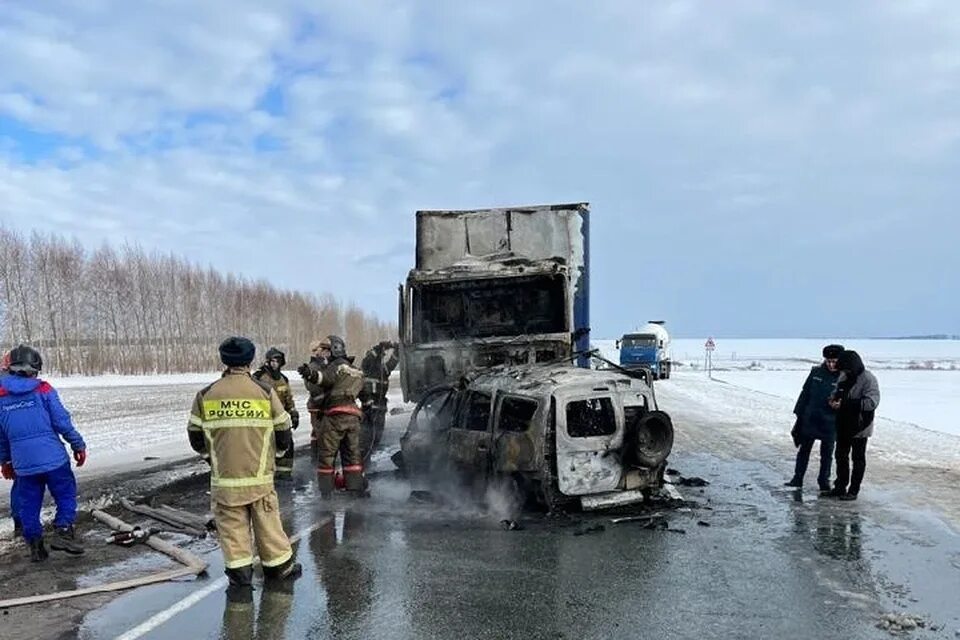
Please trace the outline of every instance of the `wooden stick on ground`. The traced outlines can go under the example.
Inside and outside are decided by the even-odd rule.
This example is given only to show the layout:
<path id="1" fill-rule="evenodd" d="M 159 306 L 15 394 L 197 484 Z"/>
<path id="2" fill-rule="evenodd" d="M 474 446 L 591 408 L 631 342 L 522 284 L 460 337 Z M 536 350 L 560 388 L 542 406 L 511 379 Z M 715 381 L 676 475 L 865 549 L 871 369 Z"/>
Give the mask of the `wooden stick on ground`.
<path id="1" fill-rule="evenodd" d="M 188 551 L 175 546 L 155 536 L 151 536 L 145 540 L 144 544 L 176 560 L 191 569 L 195 569 L 197 574 L 201 573 L 206 570 L 207 564 L 203 559 Z M 93 517 L 115 530 L 124 531 L 132 531 L 134 527 L 111 515 L 99 510 L 92 511 Z"/>
<path id="2" fill-rule="evenodd" d="M 208 565 L 203 559 L 188 551 L 179 548 L 152 535 L 144 542 L 150 547 L 186 565 L 184 568 L 164 571 L 140 577 L 81 589 L 9 599 L 0 601 L 0 609 L 53 601 L 94 594 L 125 590 L 191 576 L 196 576 L 204 572 Z M 132 531 L 134 527 L 110 515 L 95 509 L 92 514 L 96 519 L 115 530 Z"/>
<path id="3" fill-rule="evenodd" d="M 164 571 L 137 578 L 104 584 L 92 587 L 68 591 L 17 598 L 0 601 L 0 609 L 59 600 L 81 596 L 125 590 L 181 578 L 197 575 L 194 568 L 183 568 Z"/>
<path id="4" fill-rule="evenodd" d="M 199 528 L 185 523 L 168 513 L 143 505 L 137 505 L 122 497 L 119 502 L 123 508 L 137 514 L 143 515 L 158 521 L 180 532 L 203 538 L 207 535 L 205 528 Z"/>

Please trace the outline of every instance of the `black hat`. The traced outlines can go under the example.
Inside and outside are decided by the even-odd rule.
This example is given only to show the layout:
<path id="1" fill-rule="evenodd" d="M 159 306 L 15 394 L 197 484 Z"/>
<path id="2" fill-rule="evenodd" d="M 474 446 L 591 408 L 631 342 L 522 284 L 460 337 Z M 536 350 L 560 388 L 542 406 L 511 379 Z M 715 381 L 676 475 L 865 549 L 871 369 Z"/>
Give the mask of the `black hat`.
<path id="1" fill-rule="evenodd" d="M 845 349 L 842 345 L 835 344 L 831 344 L 824 347 L 822 352 L 824 358 L 829 359 L 838 359 Z"/>
<path id="2" fill-rule="evenodd" d="M 255 356 L 255 346 L 248 338 L 235 336 L 226 339 L 220 344 L 219 349 L 220 358 L 224 365 L 229 367 L 240 366 L 249 366 Z"/>
<path id="3" fill-rule="evenodd" d="M 862 359 L 856 351 L 848 350 L 844 350 L 839 358 L 838 367 L 841 371 L 845 371 L 854 376 L 858 376 L 866 370 Z"/>
<path id="4" fill-rule="evenodd" d="M 275 358 L 279 360 L 280 367 L 283 367 L 286 363 L 285 354 L 281 351 L 275 347 L 271 347 L 266 353 L 264 357 L 265 361 L 269 362 L 271 360 Z"/>
<path id="5" fill-rule="evenodd" d="M 9 371 L 12 373 L 17 373 L 29 375 L 34 375 L 38 373 L 42 370 L 42 359 L 40 353 L 31 347 L 22 344 L 9 352 Z"/>

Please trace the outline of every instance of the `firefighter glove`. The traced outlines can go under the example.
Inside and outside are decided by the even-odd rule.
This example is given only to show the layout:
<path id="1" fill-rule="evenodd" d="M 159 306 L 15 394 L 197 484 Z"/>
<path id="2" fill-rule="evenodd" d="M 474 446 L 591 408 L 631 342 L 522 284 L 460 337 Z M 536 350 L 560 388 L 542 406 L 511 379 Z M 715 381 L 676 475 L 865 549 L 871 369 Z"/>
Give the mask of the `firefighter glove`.
<path id="1" fill-rule="evenodd" d="M 0 472 L 3 478 L 9 480 L 14 480 L 16 476 L 12 462 L 4 462 L 0 467 Z"/>
<path id="2" fill-rule="evenodd" d="M 308 364 L 304 363 L 297 370 L 301 377 L 306 380 L 311 381 L 315 380 L 316 372 L 312 370 Z"/>
<path id="3" fill-rule="evenodd" d="M 87 459 L 87 454 L 85 449 L 83 449 L 78 451 L 74 451 L 73 456 L 76 462 L 77 467 L 82 467 Z"/>

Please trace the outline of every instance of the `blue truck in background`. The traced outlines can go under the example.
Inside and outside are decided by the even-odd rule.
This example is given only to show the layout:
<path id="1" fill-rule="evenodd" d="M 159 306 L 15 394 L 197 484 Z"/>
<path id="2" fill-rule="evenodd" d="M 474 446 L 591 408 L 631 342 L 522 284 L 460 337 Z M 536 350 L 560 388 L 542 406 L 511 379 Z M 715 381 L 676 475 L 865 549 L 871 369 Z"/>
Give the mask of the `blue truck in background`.
<path id="1" fill-rule="evenodd" d="M 553 362 L 584 352 L 575 364 L 589 369 L 589 203 L 571 203 L 468 210 L 433 210 L 416 212 L 415 265 L 399 291 L 400 376 L 405 401 L 418 401 L 434 386 L 455 382 L 471 371 L 501 365 L 516 365 Z"/>
<path id="2" fill-rule="evenodd" d="M 656 320 L 649 322 L 635 332 L 624 334 L 618 342 L 620 366 L 627 369 L 644 367 L 650 369 L 655 379 L 668 379 L 671 373 L 672 363 L 669 350 L 670 344 L 669 334 L 664 327 L 665 322 L 661 320 Z"/>

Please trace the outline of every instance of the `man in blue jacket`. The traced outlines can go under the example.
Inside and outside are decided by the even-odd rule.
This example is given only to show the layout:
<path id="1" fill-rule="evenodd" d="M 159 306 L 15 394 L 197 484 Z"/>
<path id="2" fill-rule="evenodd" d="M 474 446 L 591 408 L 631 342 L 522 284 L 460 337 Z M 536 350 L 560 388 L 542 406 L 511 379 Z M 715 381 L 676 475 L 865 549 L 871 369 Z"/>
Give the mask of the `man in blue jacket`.
<path id="1" fill-rule="evenodd" d="M 820 440 L 820 470 L 818 476 L 819 489 L 825 493 L 830 491 L 830 472 L 837 435 L 836 412 L 829 402 L 839 376 L 838 359 L 845 349 L 840 345 L 831 344 L 823 348 L 824 363 L 811 369 L 795 406 L 796 424 L 791 434 L 798 449 L 793 477 L 785 486 L 798 488 L 802 487 L 812 449 L 816 440 Z"/>
<path id="2" fill-rule="evenodd" d="M 78 467 L 86 461 L 86 446 L 54 389 L 37 377 L 42 367 L 41 355 L 30 347 L 22 345 L 10 351 L 9 374 L 0 379 L 0 470 L 6 479 L 16 478 L 19 517 L 22 523 L 24 537 L 30 547 L 32 560 L 38 562 L 47 559 L 40 516 L 45 490 L 49 489 L 57 508 L 54 523 L 55 532 L 50 542 L 51 548 L 73 554 L 83 554 L 83 548 L 76 539 L 73 526 L 77 510 L 77 484 L 61 437 L 70 444 Z"/>
<path id="3" fill-rule="evenodd" d="M 11 517 L 14 526 L 13 533 L 15 538 L 22 535 L 22 524 L 20 520 L 18 509 L 19 505 L 18 502 L 17 483 L 14 476 L 11 488 L 10 497 L 10 505 Z M 10 352 L 5 352 L 0 359 L 0 379 L 8 374 L 10 359 Z"/>

